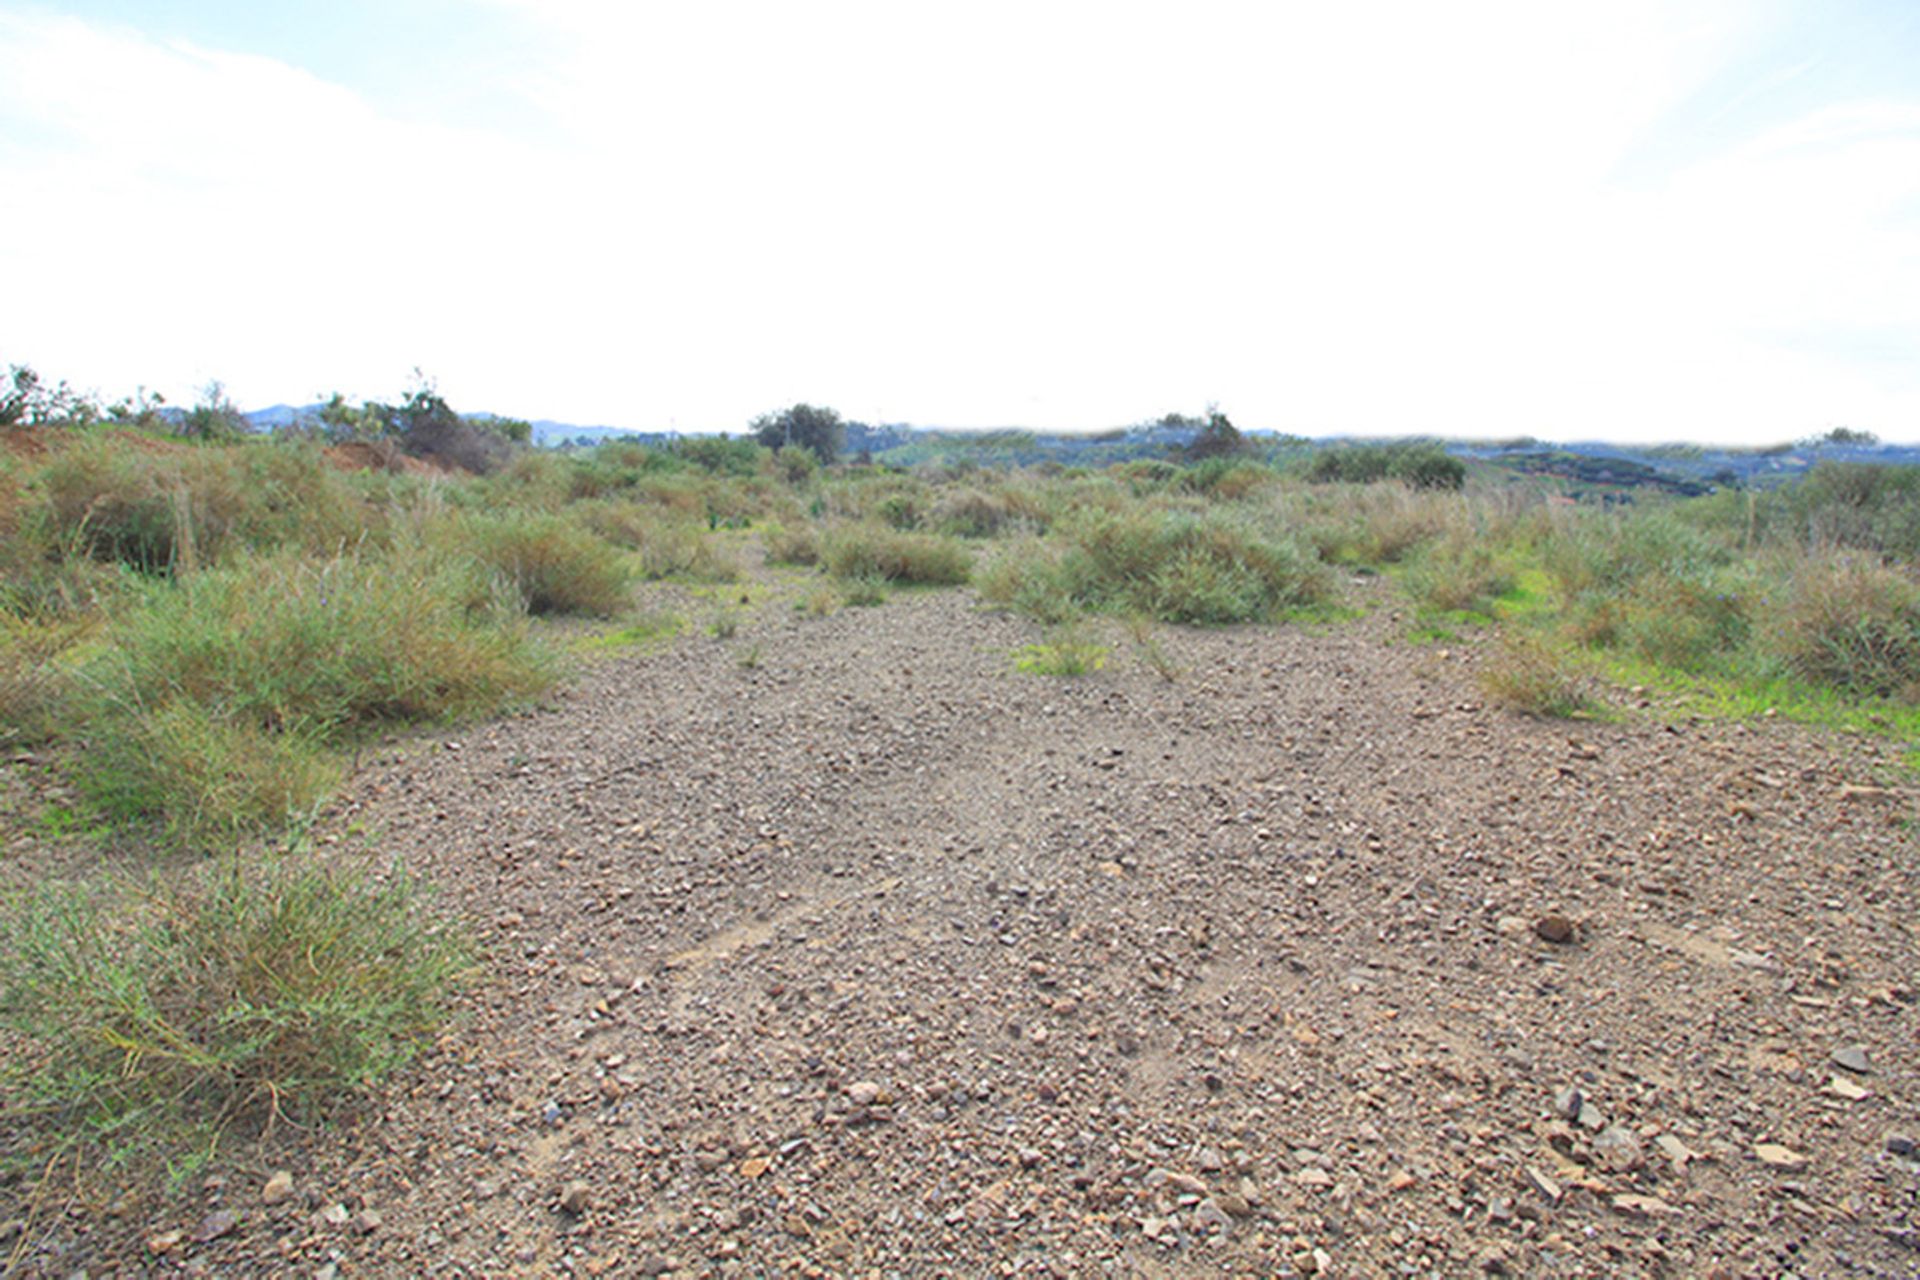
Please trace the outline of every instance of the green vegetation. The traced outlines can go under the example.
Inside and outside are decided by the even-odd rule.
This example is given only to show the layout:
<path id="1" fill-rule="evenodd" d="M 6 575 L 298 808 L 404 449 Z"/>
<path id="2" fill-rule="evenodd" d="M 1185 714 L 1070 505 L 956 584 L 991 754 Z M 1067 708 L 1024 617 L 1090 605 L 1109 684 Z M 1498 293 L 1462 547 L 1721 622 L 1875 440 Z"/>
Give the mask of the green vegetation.
<path id="1" fill-rule="evenodd" d="M 416 1054 L 440 1027 L 442 993 L 470 962 L 457 934 L 422 911 L 412 884 L 397 872 L 378 878 L 295 860 L 250 866 L 231 858 L 173 877 L 82 886 L 49 885 L 4 904 L 8 944 L 0 950 L 0 1024 L 21 1046 L 0 1078 L 20 1119 L 47 1118 L 31 1150 L 9 1152 L 9 1162 L 48 1170 L 64 1154 L 98 1150 L 178 1165 L 181 1151 L 207 1151 L 232 1126 L 252 1127 L 283 1115 L 304 1124 L 364 1092 Z"/>
<path id="2" fill-rule="evenodd" d="M 1015 667 L 1020 673 L 1037 675 L 1075 677 L 1093 673 L 1104 667 L 1110 652 L 1108 647 L 1087 638 L 1070 625 L 1053 628 L 1046 641 L 1025 646 L 1015 654 Z"/>

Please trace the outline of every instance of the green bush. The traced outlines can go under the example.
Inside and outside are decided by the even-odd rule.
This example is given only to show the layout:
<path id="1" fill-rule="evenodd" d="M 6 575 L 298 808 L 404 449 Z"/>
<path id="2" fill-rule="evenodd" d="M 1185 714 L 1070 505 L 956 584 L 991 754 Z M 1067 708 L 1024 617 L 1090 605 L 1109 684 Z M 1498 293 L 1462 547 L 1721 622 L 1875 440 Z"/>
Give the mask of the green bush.
<path id="1" fill-rule="evenodd" d="M 606 501 L 581 504 L 575 509 L 582 523 L 605 542 L 637 553 L 640 576 L 649 579 L 683 577 L 706 582 L 736 582 L 742 570 L 737 559 L 705 529 L 683 518 L 676 518 L 657 508 L 630 501 Z"/>
<path id="2" fill-rule="evenodd" d="M 1808 558 L 1794 567 L 1785 596 L 1769 614 L 1768 639 L 1772 647 L 1802 678 L 1856 695 L 1892 697 L 1908 702 L 1920 702 L 1920 585 L 1907 575 L 1857 556 L 1837 558 Z"/>
<path id="3" fill-rule="evenodd" d="M 840 579 L 880 578 L 890 582 L 953 585 L 965 583 L 970 575 L 971 555 L 964 544 L 941 535 L 910 533 L 871 523 L 843 525 L 829 531 L 821 541 L 821 560 L 830 573 Z"/>
<path id="4" fill-rule="evenodd" d="M 60 545 L 147 573 L 179 572 L 211 564 L 237 549 L 295 546 L 322 551 L 365 536 L 375 515 L 340 473 L 326 464 L 314 447 L 286 442 L 250 442 L 234 446 L 183 448 L 152 454 L 113 437 L 83 438 L 54 453 L 42 466 L 38 477 L 52 537 Z"/>
<path id="5" fill-rule="evenodd" d="M 409 880 L 397 873 L 380 882 L 300 861 L 261 864 L 229 859 L 172 882 L 104 890 L 54 885 L 10 900 L 0 912 L 10 945 L 0 951 L 0 1022 L 23 1048 L 6 1065 L 7 1110 L 57 1148 L 97 1144 L 108 1157 L 179 1139 L 179 1131 L 218 1131 L 234 1123 L 284 1114 L 301 1121 L 322 1119 L 339 1099 L 364 1092 L 411 1058 L 442 1024 L 444 991 L 469 963 L 460 940 L 421 911 Z"/>
<path id="6" fill-rule="evenodd" d="M 475 566 L 413 547 L 386 554 L 350 554 L 316 564 L 285 556 L 247 560 L 167 586 L 155 586 L 115 624 L 113 649 L 94 660 L 88 679 L 115 712 L 181 698 L 270 732 L 291 732 L 334 741 L 375 724 L 477 715 L 547 687 L 555 671 L 517 616 L 518 600 L 500 600 Z"/>
<path id="7" fill-rule="evenodd" d="M 573 520 L 559 515 L 510 513 L 494 516 L 471 516 L 458 523 L 454 531 L 462 548 L 490 570 L 502 575 L 531 614 L 574 614 L 609 617 L 629 604 L 629 569 L 616 549 Z"/>
<path id="8" fill-rule="evenodd" d="M 1118 515 L 1096 511 L 1067 529 L 1068 545 L 1062 568 L 1072 597 L 1096 607 L 1143 613 L 1167 622 L 1217 624 L 1249 621 L 1272 616 L 1278 609 L 1321 601 L 1331 593 L 1331 582 L 1317 558 L 1290 541 L 1260 536 L 1243 525 L 1220 516 L 1142 511 Z"/>

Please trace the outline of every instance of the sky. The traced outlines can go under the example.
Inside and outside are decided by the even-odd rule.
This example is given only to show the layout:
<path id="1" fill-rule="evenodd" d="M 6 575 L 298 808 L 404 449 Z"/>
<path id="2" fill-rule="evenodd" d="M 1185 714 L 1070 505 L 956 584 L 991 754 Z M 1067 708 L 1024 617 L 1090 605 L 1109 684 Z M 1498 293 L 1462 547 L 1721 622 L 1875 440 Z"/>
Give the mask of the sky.
<path id="1" fill-rule="evenodd" d="M 421 369 L 457 409 L 642 429 L 741 430 L 754 415 L 804 400 L 868 422 L 1095 431 L 1216 404 L 1246 430 L 1768 444 L 1844 426 L 1920 443 L 1920 4 L 1910 0 L 1540 0 L 1327 4 L 1030 0 L 957 3 L 589 0 L 82 0 L 54 5 L 0 0 L 0 364 L 23 363 L 111 399 L 145 388 L 189 404 L 215 379 L 240 406 L 401 395 Z"/>

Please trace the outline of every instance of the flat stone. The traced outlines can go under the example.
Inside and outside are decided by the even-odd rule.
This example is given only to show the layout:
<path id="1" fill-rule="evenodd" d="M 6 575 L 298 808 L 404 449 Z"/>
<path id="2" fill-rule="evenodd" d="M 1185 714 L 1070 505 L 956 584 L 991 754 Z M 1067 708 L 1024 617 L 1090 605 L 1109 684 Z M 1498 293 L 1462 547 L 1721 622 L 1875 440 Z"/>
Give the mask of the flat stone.
<path id="1" fill-rule="evenodd" d="M 1787 1172 L 1798 1172 L 1807 1168 L 1809 1162 L 1806 1156 L 1783 1145 L 1774 1143 L 1762 1143 L 1755 1146 L 1754 1154 L 1763 1163 L 1771 1167 Z"/>
<path id="2" fill-rule="evenodd" d="M 293 1196 L 295 1189 L 294 1180 L 291 1173 L 283 1170 L 273 1173 L 264 1185 L 261 1194 L 262 1202 L 269 1206 L 281 1204 Z"/>
<path id="3" fill-rule="evenodd" d="M 1856 1074 L 1870 1074 L 1873 1069 L 1866 1048 L 1861 1045 L 1850 1045 L 1834 1050 L 1830 1056 L 1833 1064 Z"/>

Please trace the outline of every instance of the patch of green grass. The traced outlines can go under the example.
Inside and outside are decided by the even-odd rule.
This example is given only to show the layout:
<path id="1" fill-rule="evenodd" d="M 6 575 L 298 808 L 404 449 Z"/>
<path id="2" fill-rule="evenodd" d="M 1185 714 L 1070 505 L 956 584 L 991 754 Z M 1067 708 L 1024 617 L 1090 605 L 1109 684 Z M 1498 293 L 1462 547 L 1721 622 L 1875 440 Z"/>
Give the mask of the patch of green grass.
<path id="1" fill-rule="evenodd" d="M 889 596 L 887 579 L 877 575 L 865 575 L 842 580 L 841 593 L 845 603 L 851 607 L 876 607 L 884 604 Z"/>
<path id="2" fill-rule="evenodd" d="M 1092 642 L 1070 633 L 1061 633 L 1044 642 L 1025 646 L 1015 653 L 1014 662 L 1016 670 L 1024 674 L 1048 676 L 1075 677 L 1097 672 L 1105 666 L 1110 650 L 1107 646 Z"/>
<path id="3" fill-rule="evenodd" d="M 265 862 L 229 858 L 183 877 L 88 886 L 48 884 L 0 903 L 8 946 L 0 951 L 0 1020 L 19 1050 L 0 1069 L 0 1097 L 29 1139 L 10 1154 L 38 1175 L 67 1153 L 98 1159 L 169 1160 L 183 1147 L 209 1149 L 233 1126 L 255 1127 L 280 1116 L 307 1123 L 366 1093 L 414 1056 L 443 1023 L 445 990 L 470 963 L 459 936 L 422 910 L 412 883 L 396 870 L 379 877 L 336 870 L 299 857 Z"/>
<path id="4" fill-rule="evenodd" d="M 1749 721 L 1770 716 L 1813 727 L 1920 742 L 1920 706 L 1884 699 L 1864 699 L 1785 674 L 1762 679 L 1748 676 L 1702 675 L 1678 671 L 1629 654 L 1597 655 L 1603 677 L 1613 684 L 1659 689 L 1671 695 L 1660 714 L 1730 721 Z"/>
<path id="5" fill-rule="evenodd" d="M 578 642 L 578 647 L 586 652 L 615 651 L 633 648 L 642 648 L 663 643 L 672 639 L 680 633 L 684 626 L 684 619 L 668 611 L 653 611 L 644 614 L 628 625 L 603 633 L 590 636 Z"/>

